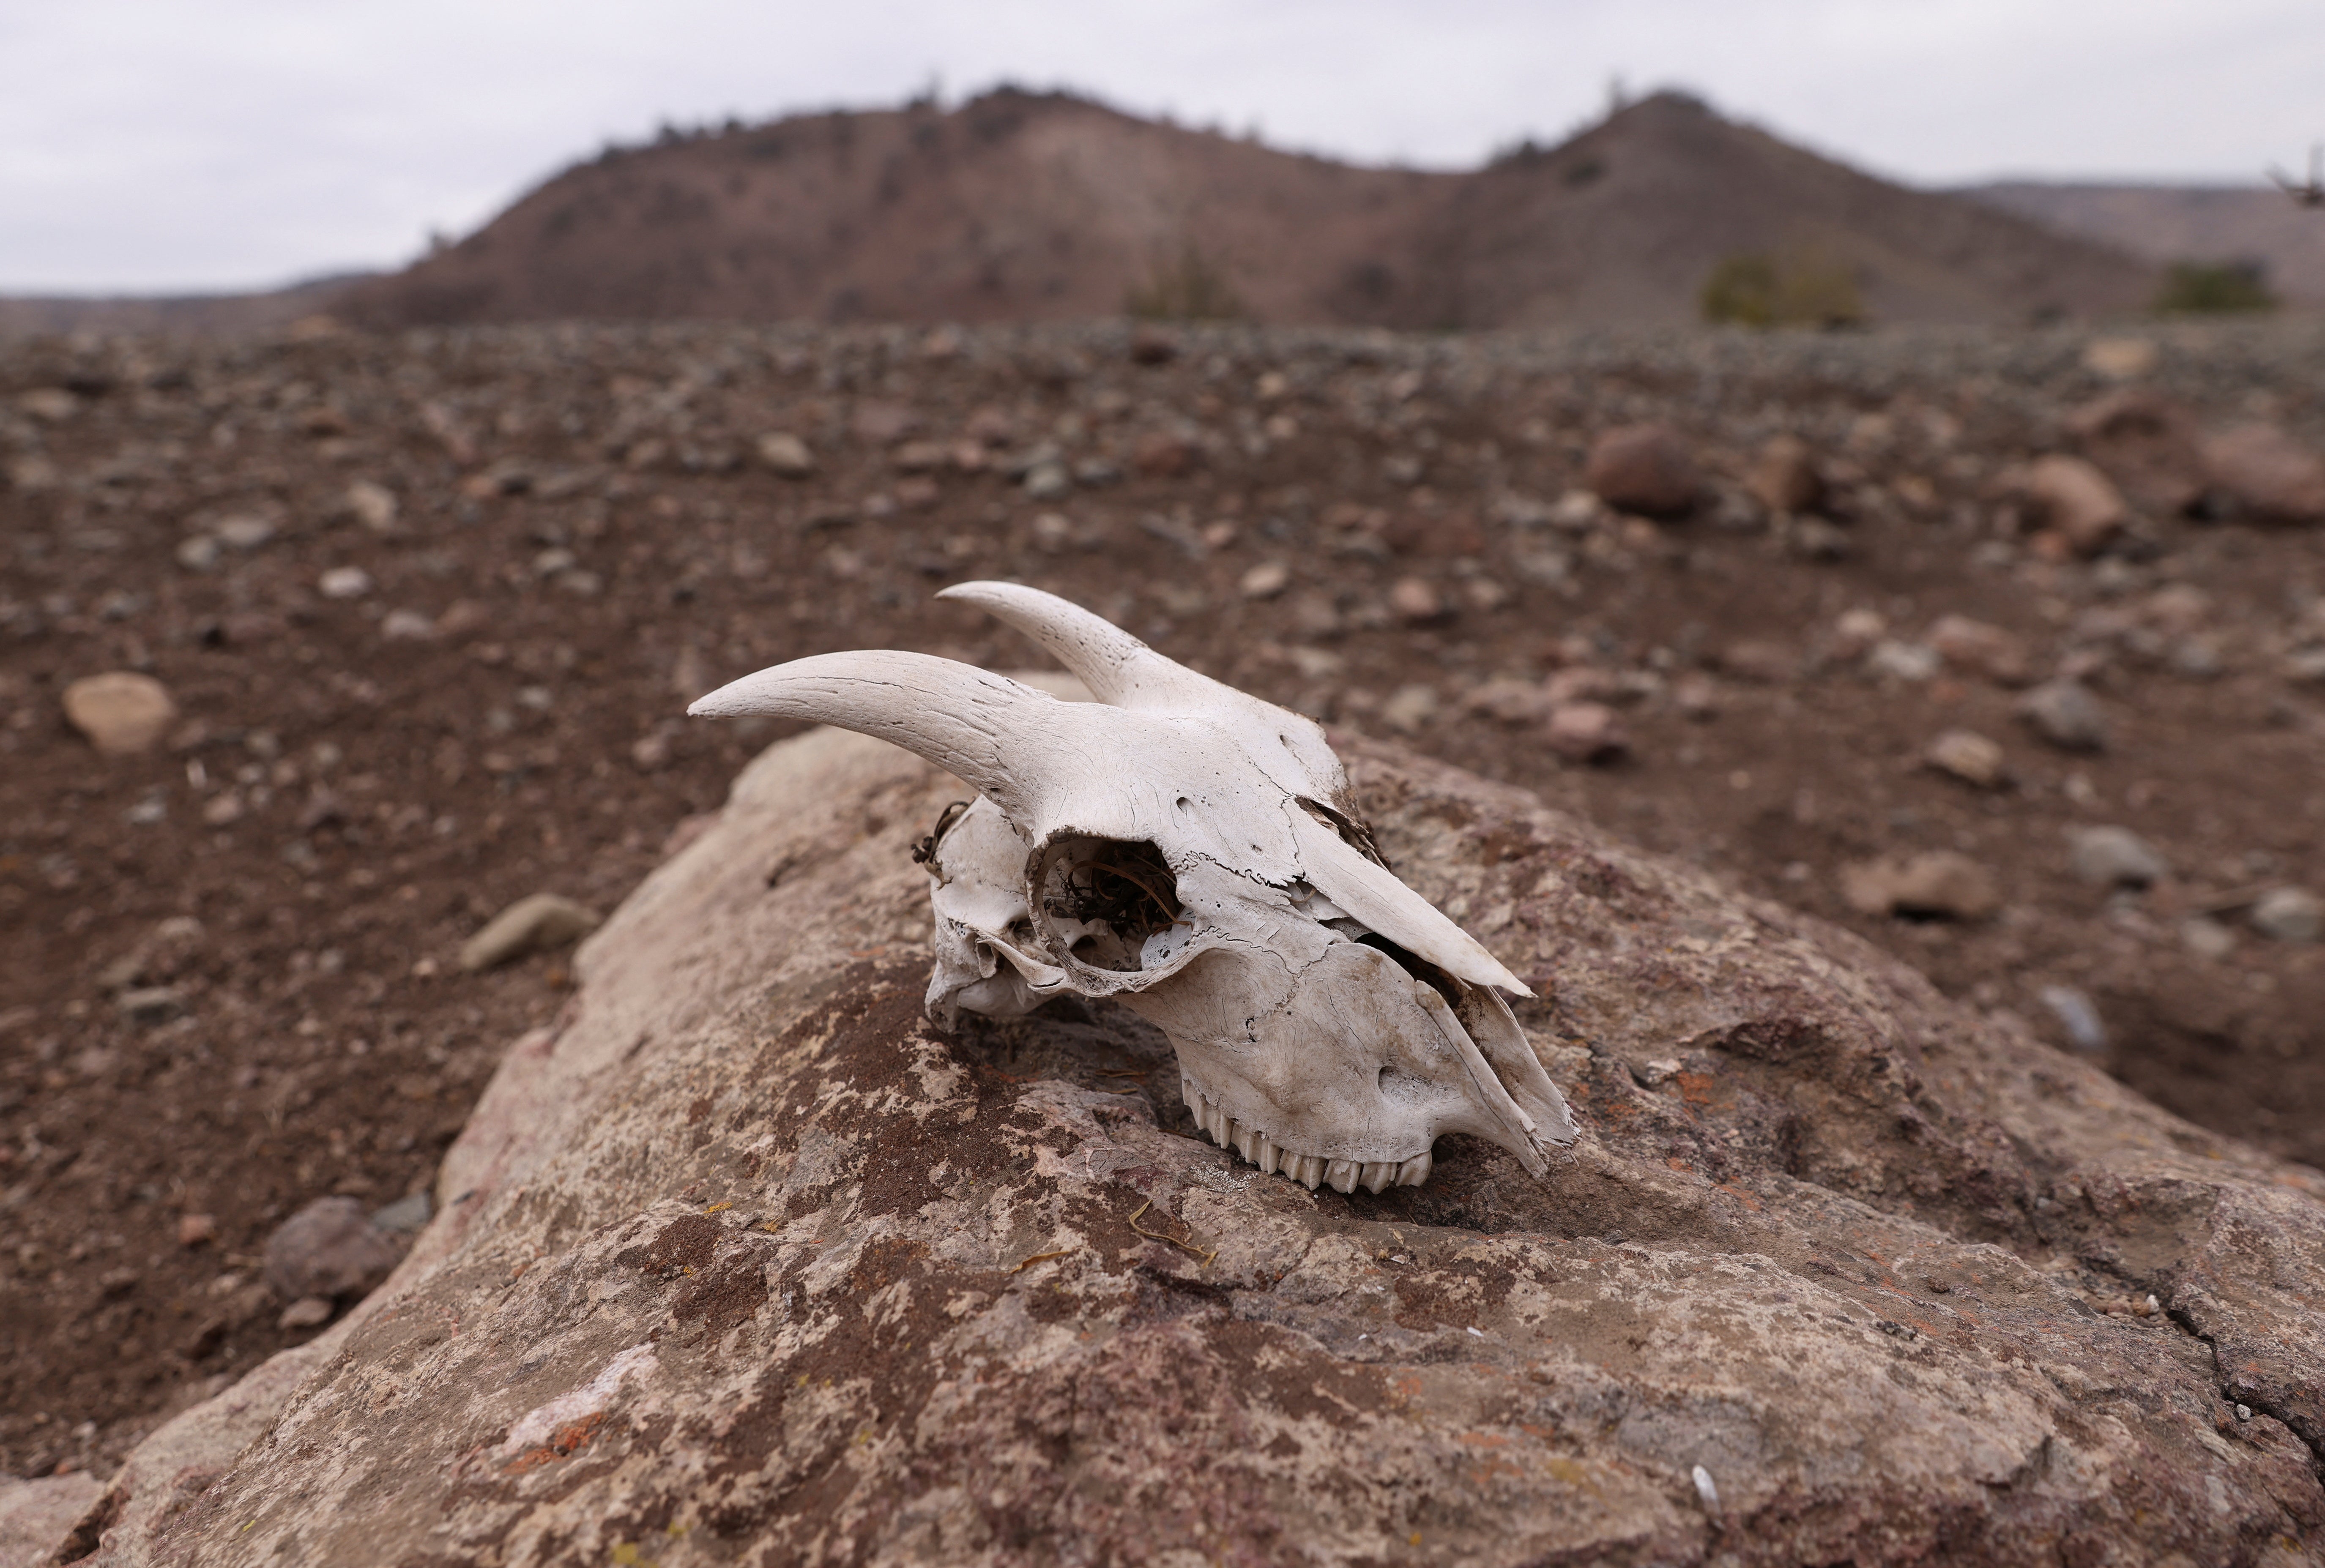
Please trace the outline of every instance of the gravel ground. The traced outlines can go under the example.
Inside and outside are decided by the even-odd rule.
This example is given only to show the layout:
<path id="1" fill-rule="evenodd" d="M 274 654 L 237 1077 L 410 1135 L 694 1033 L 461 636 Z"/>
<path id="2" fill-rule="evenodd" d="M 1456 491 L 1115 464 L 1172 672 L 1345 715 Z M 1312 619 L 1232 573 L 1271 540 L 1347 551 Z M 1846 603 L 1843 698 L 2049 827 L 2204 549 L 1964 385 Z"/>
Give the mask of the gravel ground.
<path id="1" fill-rule="evenodd" d="M 1022 641 L 929 595 L 949 580 L 1013 576 L 1084 602 L 1185 662 L 1349 730 L 1400 738 L 1857 930 L 1980 1009 L 2006 1009 L 2198 1122 L 2325 1164 L 2325 947 L 2302 936 L 2302 895 L 2325 892 L 2325 528 L 2256 519 L 2168 438 L 2109 442 L 2077 413 L 2130 387 L 2160 393 L 2196 433 L 2257 421 L 2325 450 L 2325 329 L 2285 322 L 2117 334 L 1413 337 L 1244 329 L 955 331 L 542 328 L 367 337 L 317 329 L 261 343 L 47 339 L 0 350 L 0 1470 L 105 1469 L 156 1421 L 316 1328 L 265 1283 L 267 1238 L 306 1203 L 337 1194 L 384 1209 L 421 1190 L 506 1044 L 558 1013 L 570 950 L 465 971 L 462 945 L 507 904 L 541 891 L 608 911 L 780 728 L 684 722 L 685 700 L 750 669 L 834 648 L 904 646 L 1008 669 L 1035 661 Z M 2089 531 L 2027 465 L 2084 449 L 2129 501 Z M 2021 711 L 2033 694 L 2060 737 L 2095 722 L 2102 750 L 2061 746 Z M 1665 433 L 1601 458 L 1589 493 L 1594 442 L 1646 420 Z M 1686 509 L 1650 518 L 1652 481 L 1676 476 Z"/>

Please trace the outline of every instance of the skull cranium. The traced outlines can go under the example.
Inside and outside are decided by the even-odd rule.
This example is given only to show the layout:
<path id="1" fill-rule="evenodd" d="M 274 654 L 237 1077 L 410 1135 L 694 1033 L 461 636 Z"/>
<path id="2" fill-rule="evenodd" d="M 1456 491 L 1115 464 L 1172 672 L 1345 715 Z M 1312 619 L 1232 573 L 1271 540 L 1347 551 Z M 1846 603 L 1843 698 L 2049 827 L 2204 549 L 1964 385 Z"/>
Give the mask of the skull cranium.
<path id="1" fill-rule="evenodd" d="M 1057 597 L 1014 584 L 969 583 L 939 595 L 979 605 L 1033 637 L 1086 684 L 1098 701 L 1072 704 L 977 668 L 912 652 L 868 651 L 814 656 L 745 677 L 692 704 L 695 715 L 766 715 L 831 724 L 891 741 L 964 779 L 982 798 L 936 834 L 931 856 L 937 956 L 927 1001 L 931 1017 L 949 1026 L 961 1010 L 1013 1017 L 1060 994 L 1113 997 L 1163 1030 L 1177 1053 L 1188 1104 L 1210 1137 L 1265 1169 L 1344 1192 L 1424 1181 L 1440 1132 L 1468 1132 L 1505 1147 L 1540 1175 L 1544 1148 L 1575 1137 L 1565 1104 L 1527 1044 L 1504 994 L 1530 995 L 1523 982 L 1383 864 L 1320 726 L 1172 662 L 1105 621 Z"/>

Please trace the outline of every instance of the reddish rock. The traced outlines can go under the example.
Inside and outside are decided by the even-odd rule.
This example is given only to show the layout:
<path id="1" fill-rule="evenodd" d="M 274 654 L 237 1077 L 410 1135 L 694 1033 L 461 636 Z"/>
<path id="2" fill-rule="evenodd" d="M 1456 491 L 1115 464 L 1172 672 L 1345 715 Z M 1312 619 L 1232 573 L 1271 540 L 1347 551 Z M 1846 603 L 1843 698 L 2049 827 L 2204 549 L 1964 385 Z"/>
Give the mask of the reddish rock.
<path id="1" fill-rule="evenodd" d="M 2131 515 L 2123 497 L 2105 474 L 2085 459 L 2053 453 L 2036 460 L 2026 475 L 2026 497 L 2045 526 L 2055 531 L 2074 553 L 2089 556 L 2098 552 L 2119 532 Z"/>
<path id="2" fill-rule="evenodd" d="M 1552 708 L 1545 724 L 1545 737 L 1552 752 L 1572 762 L 1606 762 L 1626 754 L 1629 743 L 1627 733 L 1617 713 L 1602 703 L 1584 701 L 1561 702 Z"/>
<path id="3" fill-rule="evenodd" d="M 1668 428 L 1655 423 L 1618 427 L 1602 433 L 1590 447 L 1583 481 L 1607 504 L 1626 511 L 1654 516 L 1675 516 L 1691 509 L 1702 491 L 1702 481 L 1687 442 Z"/>
<path id="4" fill-rule="evenodd" d="M 1746 491 L 1772 512 L 1794 513 L 1816 511 L 1822 503 L 1826 492 L 1825 482 L 1808 443 L 1794 435 L 1782 433 L 1767 441 L 1745 480 Z"/>
<path id="5" fill-rule="evenodd" d="M 2080 453 L 2107 475 L 2133 504 L 2156 516 L 2173 515 L 2188 510 L 2200 497 L 2206 475 L 2196 419 L 2185 406 L 2147 387 L 2126 387 L 2106 394 L 2072 410 L 2064 421 Z"/>
<path id="6" fill-rule="evenodd" d="M 1941 617 L 1931 628 L 1927 640 L 1949 665 L 2005 685 L 2023 685 L 2032 678 L 2032 659 L 2023 639 L 2003 628 L 1952 613 Z"/>
<path id="7" fill-rule="evenodd" d="M 1389 608 L 1399 620 L 1410 624 L 1420 624 L 1437 620 L 1447 613 L 1447 607 L 1442 595 L 1435 585 L 1422 577 L 1409 576 L 1397 579 L 1389 592 Z"/>
<path id="8" fill-rule="evenodd" d="M 1993 912 L 2000 901 L 1990 872 L 1966 856 L 1953 851 L 1933 851 L 1905 857 L 1884 857 L 1843 867 L 1841 875 L 1843 895 L 1851 907 L 1863 913 L 1977 919 Z"/>
<path id="9" fill-rule="evenodd" d="M 2241 510 L 2268 521 L 2295 523 L 2325 522 L 2325 460 L 2274 425 L 2256 423 L 2224 431 L 2204 442 L 2203 457 L 2210 482 L 2235 501 Z"/>

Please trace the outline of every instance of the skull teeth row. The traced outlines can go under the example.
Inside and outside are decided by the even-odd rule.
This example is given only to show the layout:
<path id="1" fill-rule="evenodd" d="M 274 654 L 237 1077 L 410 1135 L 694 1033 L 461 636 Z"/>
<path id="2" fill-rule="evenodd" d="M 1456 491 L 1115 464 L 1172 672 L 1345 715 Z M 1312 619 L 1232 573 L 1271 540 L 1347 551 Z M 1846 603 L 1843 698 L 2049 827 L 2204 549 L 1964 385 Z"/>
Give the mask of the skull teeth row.
<path id="1" fill-rule="evenodd" d="M 1375 1194 L 1392 1185 L 1422 1185 L 1432 1169 L 1432 1156 L 1428 1150 L 1403 1161 L 1359 1162 L 1304 1154 L 1278 1146 L 1264 1133 L 1232 1118 L 1190 1083 L 1184 1084 L 1184 1098 L 1202 1129 L 1215 1142 L 1269 1174 L 1280 1172 L 1313 1190 L 1323 1185 L 1347 1194 L 1360 1185 Z"/>

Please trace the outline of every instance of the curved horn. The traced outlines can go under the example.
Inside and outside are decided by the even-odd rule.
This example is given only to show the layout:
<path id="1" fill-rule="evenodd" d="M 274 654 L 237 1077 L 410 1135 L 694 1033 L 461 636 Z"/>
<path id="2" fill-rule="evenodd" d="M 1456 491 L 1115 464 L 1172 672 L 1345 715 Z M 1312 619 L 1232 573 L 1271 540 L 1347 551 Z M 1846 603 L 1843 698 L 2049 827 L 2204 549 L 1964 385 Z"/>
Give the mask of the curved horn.
<path id="1" fill-rule="evenodd" d="M 726 717 L 755 715 L 827 724 L 892 742 L 954 774 L 988 798 L 1013 821 L 1032 820 L 1061 750 L 1084 726 L 1076 721 L 1076 706 L 999 675 L 939 657 L 903 651 L 866 650 L 817 655 L 761 670 L 721 687 L 690 705 L 690 716 Z"/>
<path id="2" fill-rule="evenodd" d="M 975 605 L 1033 640 L 1086 685 L 1099 702 L 1115 707 L 1204 718 L 1236 728 L 1255 764 L 1289 791 L 1331 802 L 1353 816 L 1345 771 L 1317 724 L 1180 664 L 1087 609 L 1050 593 L 1016 583 L 974 581 L 949 586 L 934 596 Z"/>
<path id="3" fill-rule="evenodd" d="M 1477 986 L 1495 987 L 1521 997 L 1532 997 L 1531 990 L 1466 931 L 1382 865 L 1372 861 L 1296 807 L 1288 813 L 1299 847 L 1302 872 L 1311 884 L 1360 923 L 1460 980 Z"/>

